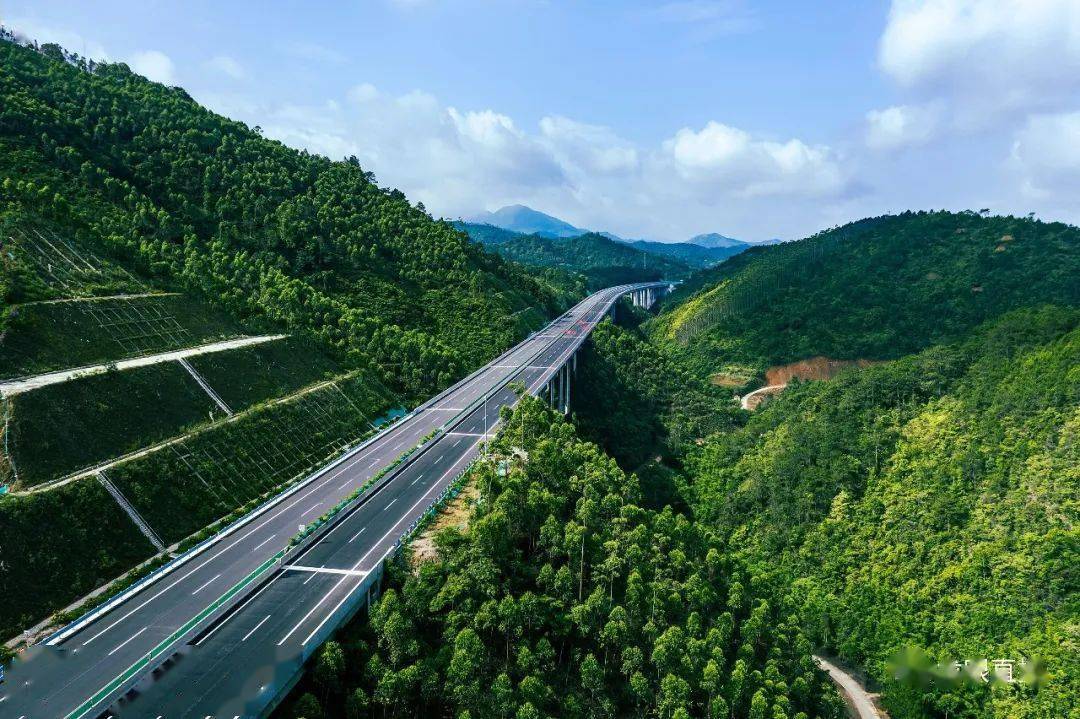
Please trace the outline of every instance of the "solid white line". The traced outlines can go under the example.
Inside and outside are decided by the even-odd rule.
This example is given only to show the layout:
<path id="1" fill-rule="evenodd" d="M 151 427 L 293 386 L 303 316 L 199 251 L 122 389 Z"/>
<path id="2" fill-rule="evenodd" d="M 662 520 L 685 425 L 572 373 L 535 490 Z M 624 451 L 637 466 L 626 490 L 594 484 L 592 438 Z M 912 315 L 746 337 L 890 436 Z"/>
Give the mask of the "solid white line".
<path id="1" fill-rule="evenodd" d="M 397 523 L 390 528 L 352 568 L 357 569 L 378 547 L 382 542 L 386 540 L 439 485 L 448 475 L 454 471 L 454 467 L 450 467 L 431 487 L 427 492 L 416 501 Z M 314 612 L 348 577 L 343 577 L 308 613 L 277 645 L 281 646 L 295 630 L 304 623 Z M 303 641 L 302 645 L 306 644 L 337 611 L 351 595 L 351 589 Z M 478 446 L 479 442 L 474 442 L 472 447 Z"/>
<path id="2" fill-rule="evenodd" d="M 267 582 L 254 593 L 242 602 L 234 609 L 229 612 L 210 632 L 202 636 L 196 643 L 199 647 L 204 643 L 233 617 L 239 615 L 245 607 L 249 604 L 264 591 L 274 583 L 272 582 Z"/>
<path id="3" fill-rule="evenodd" d="M 319 567 L 313 567 L 298 565 L 286 565 L 284 569 L 312 573 L 313 576 L 320 573 L 334 574 L 356 576 L 365 576 L 368 572 L 354 570 L 350 570 L 334 568 L 327 568 L 324 564 Z"/>
<path id="4" fill-rule="evenodd" d="M 216 576 L 209 580 L 191 593 L 193 596 L 199 592 L 217 579 L 221 577 L 221 573 L 216 575 Z"/>
<path id="5" fill-rule="evenodd" d="M 241 643 L 245 641 L 258 629 L 269 619 L 271 615 L 266 615 L 261 621 L 246 634 L 244 636 L 241 640 Z"/>
<path id="6" fill-rule="evenodd" d="M 223 556 L 230 550 L 251 537 L 268 524 L 281 516 L 284 512 L 292 507 L 333 479 L 339 476 L 367 454 L 372 445 L 359 452 L 354 456 L 344 462 L 334 471 L 323 479 L 313 481 L 313 488 L 302 495 L 289 504 L 270 511 L 265 519 L 247 532 L 237 537 L 217 554 L 211 555 L 203 562 L 189 571 L 167 586 L 125 614 L 83 643 L 84 647 L 133 615 L 156 599 L 177 586 L 207 565 Z"/>
<path id="7" fill-rule="evenodd" d="M 279 519 L 290 509 L 306 497 L 324 487 L 327 483 L 350 469 L 366 455 L 370 457 L 369 452 L 378 450 L 380 445 L 376 442 L 363 449 L 324 477 L 314 481 L 311 489 L 288 504 L 273 511 L 263 521 L 246 533 L 238 537 L 224 549 L 217 553 L 170 585 L 151 597 L 97 634 L 89 639 L 84 645 L 99 637 L 138 611 L 170 589 L 174 588 L 190 576 L 211 562 L 224 556 L 226 551 L 249 539 L 257 531 L 271 522 Z M 448 407 L 440 408 L 425 408 L 443 411 L 462 411 L 461 408 Z M 468 397 L 471 389 L 467 384 L 460 387 L 455 391 L 464 392 Z M 531 345 L 521 345 L 516 352 L 532 351 Z M 479 373 L 472 381 L 483 379 L 487 373 Z M 261 590 L 241 605 L 241 608 L 259 594 Z M 539 338 L 550 338 L 546 335 L 534 335 L 534 339 Z M 583 308 L 582 313 L 588 314 Z M 263 586 L 264 590 L 270 584 Z M 555 349 L 553 346 L 548 349 Z M 359 532 L 354 537 L 358 536 Z"/>
<path id="8" fill-rule="evenodd" d="M 347 543 L 351 543 L 357 538 L 365 531 L 366 531 L 366 527 L 363 527 L 347 541 Z"/>
<path id="9" fill-rule="evenodd" d="M 274 539 L 274 535 L 272 535 L 266 539 L 262 542 L 254 547 L 251 551 L 255 551 L 257 550 L 269 542 Z"/>
<path id="10" fill-rule="evenodd" d="M 116 652 L 136 638 L 144 632 L 145 632 L 148 627 L 145 626 L 137 632 L 122 643 L 109 652 L 108 652 L 107 656 L 110 656 Z"/>

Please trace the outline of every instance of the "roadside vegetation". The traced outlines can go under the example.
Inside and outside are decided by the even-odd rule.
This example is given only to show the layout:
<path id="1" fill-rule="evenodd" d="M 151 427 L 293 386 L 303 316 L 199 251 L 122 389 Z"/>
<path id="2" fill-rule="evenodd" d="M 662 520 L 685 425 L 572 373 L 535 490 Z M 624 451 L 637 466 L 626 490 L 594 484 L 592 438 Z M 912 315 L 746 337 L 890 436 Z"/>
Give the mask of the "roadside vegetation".
<path id="1" fill-rule="evenodd" d="M 29 487 L 54 479 L 182 433 L 223 413 L 188 373 L 176 361 L 121 371 L 113 371 L 48 386 L 12 396 L 8 401 L 11 408 L 8 451 L 19 472 L 19 487 Z"/>
<path id="2" fill-rule="evenodd" d="M 289 337 L 280 340 L 224 352 L 196 356 L 187 360 L 215 390 L 232 410 L 236 412 L 268 400 L 289 395 L 308 385 L 327 380 L 344 373 L 344 368 L 315 343 L 302 337 Z"/>
<path id="3" fill-rule="evenodd" d="M 796 622 L 769 600 L 708 526 L 672 509 L 645 509 L 636 476 L 626 473 L 597 446 L 581 439 L 570 424 L 540 401 L 528 398 L 512 413 L 506 412 L 504 428 L 492 445 L 496 457 L 517 457 L 504 477 L 489 462 L 475 465 L 470 481 L 480 494 L 465 532 L 449 526 L 436 535 L 437 559 L 421 563 L 415 574 L 406 560 L 395 563 L 385 592 L 368 621 L 357 621 L 321 650 L 301 688 L 278 715 L 289 717 L 371 716 L 572 717 L 658 716 L 671 719 L 694 716 L 774 718 L 843 717 L 843 704 L 809 657 L 810 645 Z"/>
<path id="4" fill-rule="evenodd" d="M 885 261 L 900 285 L 923 280 L 936 238 L 921 234 L 937 223 L 960 244 L 958 265 L 938 268 L 956 297 L 863 283 L 841 259 L 808 265 L 803 283 L 863 296 L 862 305 L 787 325 L 786 344 L 755 344 L 779 322 L 770 303 L 738 310 L 764 323 L 752 329 L 739 313 L 702 332 L 707 343 L 648 342 L 674 319 L 696 311 L 725 285 L 690 287 L 655 321 L 620 306 L 621 326 L 603 322 L 581 359 L 573 406 L 580 431 L 612 454 L 591 446 L 597 464 L 577 464 L 568 427 L 552 418 L 545 433 L 528 419 L 547 414 L 531 402 L 503 428 L 497 456 L 515 457 L 526 479 L 503 478 L 481 465 L 472 476 L 478 498 L 464 530 L 450 528 L 436 537 L 434 559 L 410 573 L 399 566 L 383 601 L 324 650 L 283 716 L 398 716 L 439 712 L 460 716 L 673 716 L 758 717 L 828 716 L 831 704 L 778 706 L 775 696 L 793 697 L 822 675 L 791 676 L 771 643 L 763 690 L 734 701 L 728 688 L 746 680 L 725 648 L 716 675 L 696 664 L 690 624 L 682 624 L 681 671 L 672 671 L 663 628 L 648 622 L 623 633 L 621 576 L 649 579 L 676 557 L 707 570 L 710 561 L 680 542 L 650 545 L 644 570 L 632 560 L 638 547 L 608 514 L 578 516 L 583 508 L 608 506 L 578 488 L 609 477 L 634 496 L 636 537 L 655 536 L 657 519 L 669 518 L 714 548 L 724 568 L 702 582 L 722 595 L 736 581 L 769 609 L 767 625 L 780 635 L 792 628 L 801 656 L 823 652 L 864 673 L 894 719 L 1040 719 L 1075 715 L 1080 688 L 1075 629 L 1080 582 L 1077 574 L 1080 399 L 1080 314 L 1069 277 L 1077 274 L 1074 228 L 966 214 L 950 217 L 913 215 L 870 222 L 866 227 L 892 226 L 906 242 L 927 241 L 929 249 L 898 247 L 892 234 L 862 235 L 866 255 Z M 706 381 L 711 368 L 761 367 L 812 351 L 885 359 L 828 372 L 828 381 L 791 380 L 786 390 L 756 414 L 739 410 L 730 393 L 746 384 L 745 374 L 728 389 Z M 1006 658 L 1040 678 L 1010 685 L 933 679 L 932 665 Z M 1008 228 L 1043 245 L 1020 255 L 1010 270 L 993 263 L 1012 246 L 986 254 L 956 227 L 979 225 L 978 244 Z M 587 535 L 583 598 L 607 567 L 616 579 L 596 615 L 575 603 L 580 561 L 567 546 Z M 571 605 L 569 623 L 547 623 L 547 563 L 558 575 L 564 561 Z M 927 314 L 915 325 L 908 310 L 881 314 L 869 333 L 856 327 L 881 301 L 905 294 Z M 607 637 L 629 638 L 649 672 L 641 683 L 614 658 Z M 762 249 L 731 260 L 751 265 L 724 282 L 753 284 L 776 265 L 753 266 Z M 527 640 L 541 625 L 557 659 L 528 675 L 539 653 Z M 920 682 L 896 681 L 894 660 L 925 656 Z M 550 529 L 536 503 L 549 498 L 532 480 L 550 482 L 552 502 L 575 512 L 556 513 Z M 999 289 L 999 300 L 985 306 L 970 298 L 972 285 Z M 767 302 L 804 311 L 782 286 Z M 720 604 L 703 613 L 705 626 L 728 611 L 740 628 L 739 614 Z M 627 560 L 589 555 L 592 540 Z M 682 596 L 653 587 L 652 598 Z M 702 694 L 715 675 L 720 692 Z M 635 704 L 641 686 L 648 686 L 648 700 Z M 687 703 L 669 702 L 679 686 Z M 479 674 L 481 691 L 464 679 Z"/>
<path id="5" fill-rule="evenodd" d="M 77 599 L 152 556 L 156 551 L 101 485 L 91 479 L 67 485 L 54 491 L 25 497 L 9 496 L 0 498 L 0 526 L 5 531 L 0 544 L 0 592 L 5 599 L 0 605 L 0 637 L 12 638 Z"/>

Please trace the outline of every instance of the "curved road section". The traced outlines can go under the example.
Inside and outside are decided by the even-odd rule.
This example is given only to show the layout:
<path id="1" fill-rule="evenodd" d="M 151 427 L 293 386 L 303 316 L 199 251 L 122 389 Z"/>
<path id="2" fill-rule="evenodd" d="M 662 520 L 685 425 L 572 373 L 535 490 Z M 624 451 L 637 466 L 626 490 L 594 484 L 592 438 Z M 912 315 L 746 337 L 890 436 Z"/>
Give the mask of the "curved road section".
<path id="1" fill-rule="evenodd" d="M 97 717 L 235 717 L 262 715 L 295 680 L 305 659 L 363 602 L 365 592 L 403 536 L 477 456 L 481 442 L 496 428 L 499 407 L 518 401 L 509 383 L 519 382 L 538 395 L 622 294 L 663 283 L 616 286 L 593 294 L 546 327 L 446 391 L 417 408 L 410 415 L 167 566 L 162 572 L 24 653 L 12 666 L 0 691 L 0 716 L 16 719 L 93 719 Z M 311 540 L 285 551 L 300 525 L 309 524 L 374 479 L 379 478 Z M 402 454 L 424 443 L 408 460 L 384 476 L 379 474 Z"/>

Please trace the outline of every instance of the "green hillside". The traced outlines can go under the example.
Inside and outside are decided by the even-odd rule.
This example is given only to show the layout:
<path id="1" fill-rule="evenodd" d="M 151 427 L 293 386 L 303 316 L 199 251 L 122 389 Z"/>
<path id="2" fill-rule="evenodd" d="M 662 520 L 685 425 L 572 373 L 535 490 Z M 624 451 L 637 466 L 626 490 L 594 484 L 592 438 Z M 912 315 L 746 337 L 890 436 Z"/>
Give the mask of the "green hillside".
<path id="1" fill-rule="evenodd" d="M 166 543 L 189 542 L 305 475 L 366 436 L 384 412 L 427 396 L 535 329 L 584 290 L 572 277 L 552 269 L 529 272 L 479 248 L 463 234 L 410 205 L 399 191 L 380 188 L 355 161 L 333 162 L 264 139 L 257 130 L 207 112 L 180 90 L 150 83 L 119 64 L 92 64 L 50 45 L 34 50 L 0 41 L 0 380 L 100 364 L 249 335 L 288 334 L 288 338 L 190 357 L 190 367 L 221 397 L 231 416 L 175 361 L 81 377 L 43 387 L 4 390 L 0 482 L 0 521 L 6 532 L 0 555 L 0 636 L 9 637 L 152 556 L 154 549 L 96 480 L 99 465 Z M 100 522 L 110 523 L 107 531 L 90 532 Z"/>
<path id="2" fill-rule="evenodd" d="M 260 132 L 202 109 L 181 90 L 150 83 L 121 64 L 94 64 L 65 56 L 57 46 L 44 46 L 41 52 L 0 41 L 0 221 L 7 227 L 40 216 L 84 247 L 155 277 L 162 283 L 201 293 L 238 318 L 262 317 L 293 331 L 313 334 L 353 364 L 379 371 L 392 386 L 415 398 L 430 394 L 534 328 L 570 298 L 477 246 L 446 223 L 434 221 L 398 191 L 380 188 L 355 160 L 338 162 L 292 150 L 260 136 Z"/>
<path id="3" fill-rule="evenodd" d="M 643 252 L 623 243 L 614 241 L 593 232 L 582 236 L 562 239 L 550 239 L 532 235 L 522 235 L 494 246 L 495 250 L 505 257 L 526 265 L 558 268 L 582 274 L 587 277 L 591 288 L 599 288 L 622 283 L 682 278 L 690 273 L 690 267 L 679 261 Z"/>
<path id="4" fill-rule="evenodd" d="M 839 719 L 845 714 L 837 694 L 808 656 L 810 644 L 786 607 L 771 601 L 707 525 L 668 508 L 646 510 L 637 478 L 623 471 L 596 446 L 580 439 L 568 423 L 538 400 L 528 399 L 511 414 L 491 450 L 509 459 L 505 477 L 490 463 L 479 463 L 470 474 L 480 498 L 471 509 L 467 531 L 447 528 L 435 537 L 440 555 L 412 572 L 405 562 L 394 567 L 385 592 L 368 619 L 360 618 L 322 649 L 307 679 L 277 717 L 345 716 L 600 717 L 751 717 L 755 719 Z"/>
<path id="5" fill-rule="evenodd" d="M 1010 218 L 985 218 L 972 214 L 920 213 L 862 221 L 795 244 L 751 249 L 713 271 L 697 275 L 666 301 L 662 314 L 645 325 L 656 345 L 634 342 L 632 332 L 614 329 L 595 343 L 593 362 L 613 379 L 604 389 L 582 388 L 578 418 L 597 439 L 631 461 L 654 456 L 638 470 L 645 486 L 669 498 L 682 496 L 688 512 L 723 538 L 724 545 L 773 605 L 785 607 L 815 648 L 866 672 L 894 719 L 1037 719 L 1075 715 L 1080 691 L 1076 628 L 1080 579 L 1074 568 L 1080 551 L 1077 434 L 1080 421 L 1080 299 L 1077 228 Z M 703 375 L 730 364 L 757 368 L 814 354 L 887 360 L 825 381 L 794 382 L 764 409 L 752 414 L 732 409 L 728 425 L 693 425 Z M 929 665 L 967 659 L 1011 659 L 1043 670 L 1041 684 L 952 683 L 925 673 L 915 685 L 894 681 L 890 662 L 902 651 Z M 653 368 L 687 362 L 698 378 L 654 377 Z M 670 410 L 667 397 L 685 398 Z"/>
<path id="6" fill-rule="evenodd" d="M 495 226 L 490 224 L 458 221 L 452 223 L 455 228 L 468 234 L 471 240 L 484 245 L 497 245 L 526 236 L 521 233 Z"/>
<path id="7" fill-rule="evenodd" d="M 638 250 L 649 253 L 668 257 L 696 269 L 701 269 L 711 267 L 745 250 L 747 246 L 742 244 L 732 247 L 706 247 L 688 242 L 674 242 L 670 243 L 642 240 L 634 240 L 625 242 Z"/>
<path id="8" fill-rule="evenodd" d="M 983 217 L 973 213 L 919 212 L 864 220 L 823 232 L 800 242 L 752 248 L 709 271 L 696 275 L 663 303 L 666 307 L 650 329 L 653 337 L 679 347 L 685 360 L 704 375 L 731 361 L 759 367 L 820 355 L 841 359 L 885 359 L 903 356 L 939 342 L 958 339 L 976 325 L 1018 307 L 1047 302 L 1080 305 L 1080 229 L 1066 225 L 1008 217 Z"/>
<path id="9" fill-rule="evenodd" d="M 847 373 L 832 381 L 796 384 L 754 417 L 743 430 L 719 435 L 691 454 L 686 473 L 692 478 L 699 517 L 713 526 L 764 585 L 775 587 L 775 600 L 795 612 L 812 642 L 865 669 L 881 684 L 892 719 L 1074 716 L 1080 694 L 1080 665 L 1075 621 L 1080 614 L 1080 529 L 1080 371 L 1080 311 L 1049 306 L 1010 313 L 956 344 L 941 345 L 894 362 Z M 904 647 L 916 647 L 937 662 L 976 658 L 1042 659 L 1049 677 L 1041 688 L 974 686 L 911 688 L 890 681 L 888 661 Z"/>
<path id="10" fill-rule="evenodd" d="M 471 239 L 481 244 L 491 246 L 502 255 L 530 264 L 552 265 L 559 264 L 573 265 L 575 261 L 584 261 L 587 266 L 578 269 L 588 269 L 595 262 L 607 257 L 612 266 L 625 266 L 635 255 L 616 248 L 606 248 L 600 243 L 593 243 L 592 247 L 571 251 L 560 244 L 588 236 L 598 236 L 649 255 L 670 260 L 676 265 L 686 265 L 680 268 L 671 270 L 679 276 L 687 272 L 687 268 L 696 269 L 711 267 L 745 249 L 745 244 L 737 247 L 711 248 L 689 243 L 667 243 L 643 240 L 624 240 L 606 233 L 589 233 L 567 238 L 556 238 L 538 234 L 530 235 L 483 223 L 456 221 L 454 227 L 467 233 Z M 538 238 L 554 241 L 550 249 L 542 249 L 526 238 Z M 580 258 L 574 253 L 582 253 Z"/>

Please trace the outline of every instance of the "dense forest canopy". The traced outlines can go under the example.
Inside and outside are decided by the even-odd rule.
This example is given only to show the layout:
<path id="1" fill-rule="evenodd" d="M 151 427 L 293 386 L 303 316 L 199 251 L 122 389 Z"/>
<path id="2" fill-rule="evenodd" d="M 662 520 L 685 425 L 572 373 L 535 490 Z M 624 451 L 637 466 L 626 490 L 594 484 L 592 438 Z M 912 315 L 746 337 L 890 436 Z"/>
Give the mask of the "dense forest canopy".
<path id="1" fill-rule="evenodd" d="M 358 365 L 376 369 L 410 398 L 427 395 L 537 326 L 569 301 L 566 292 L 486 251 L 446 223 L 433 221 L 420 205 L 412 207 L 400 191 L 381 188 L 353 157 L 336 163 L 263 138 L 258 130 L 213 114 L 192 101 L 183 90 L 151 83 L 120 64 L 98 63 L 67 55 L 58 46 L 43 46 L 39 52 L 7 41 L 0 43 L 0 219 L 5 229 L 37 220 L 161 279 L 202 293 L 241 316 L 258 316 L 322 339 Z M 5 303 L 25 301 L 8 285 Z"/>
<path id="2" fill-rule="evenodd" d="M 753 719 L 840 719 L 844 712 L 839 698 L 809 657 L 810 645 L 792 614 L 770 601 L 707 526 L 671 509 L 644 509 L 639 484 L 596 446 L 579 438 L 570 424 L 538 400 L 528 399 L 512 413 L 504 412 L 505 428 L 491 448 L 493 461 L 476 464 L 470 480 L 480 493 L 466 533 L 450 527 L 438 533 L 439 560 L 424 563 L 413 573 L 406 562 L 397 564 L 389 588 L 366 622 L 359 622 L 322 649 L 305 684 L 283 716 L 434 716 L 514 718 L 655 716 L 666 719 L 749 717 Z M 510 471 L 498 472 L 496 459 L 505 459 Z"/>
<path id="3" fill-rule="evenodd" d="M 282 711 L 289 716 L 615 717 L 770 719 L 839 718 L 843 708 L 809 655 L 824 650 L 871 673 L 894 719 L 1053 719 L 1075 715 L 1080 694 L 1078 488 L 1080 484 L 1080 230 L 1066 225 L 966 213 L 920 212 L 862 220 L 795 243 L 751 249 L 689 279 L 654 320 L 620 307 L 623 326 L 602 325 L 584 354 L 574 401 L 578 430 L 532 399 L 508 416 L 490 450 L 507 464 L 478 463 L 470 474 L 477 496 L 467 529 L 440 533 L 437 558 L 414 571 L 400 563 L 383 600 L 322 650 L 300 691 Z M 36 50 L 0 41 L 0 242 L 5 243 L 0 281 L 0 333 L 10 321 L 6 306 L 49 297 L 6 239 L 22 227 L 49 227 L 159 287 L 177 286 L 217 304 L 240 322 L 285 328 L 334 351 L 343 366 L 376 372 L 411 399 L 430 394 L 557 313 L 587 286 L 688 275 L 689 267 L 595 234 L 564 240 L 499 237 L 500 252 L 540 268 L 533 271 L 486 251 L 448 223 L 435 221 L 396 190 L 380 188 L 354 158 L 339 162 L 293 150 L 198 106 L 182 90 L 150 83 L 121 64 L 95 64 L 48 45 Z M 889 658 L 911 646 L 937 660 L 1040 657 L 1049 672 L 1042 685 L 904 685 L 891 681 Z M 704 378 L 725 365 L 748 372 L 813 355 L 881 360 L 827 382 L 793 382 L 780 397 L 752 416 Z M 65 506 L 111 505 L 102 493 L 75 485 L 21 516 L 29 528 L 63 515 Z M 211 520 L 207 503 L 177 484 L 193 515 L 174 535 Z M 96 531 L 87 522 L 66 535 L 81 540 Z M 116 556 L 99 564 L 121 567 L 141 557 Z M 109 521 L 109 532 L 132 532 L 130 525 Z"/>
<path id="4" fill-rule="evenodd" d="M 939 345 L 903 359 L 846 373 L 831 381 L 796 383 L 739 431 L 718 434 L 689 454 L 687 471 L 699 520 L 714 528 L 755 577 L 776 590 L 769 600 L 792 608 L 812 643 L 868 670 L 883 687 L 892 718 L 1074 717 L 1080 692 L 1080 654 L 1075 630 L 1080 610 L 1080 505 L 1080 311 L 1070 308 L 1047 306 L 1013 312 L 978 330 L 960 343 Z M 1049 677 L 1042 687 L 988 685 L 909 687 L 891 681 L 889 661 L 910 646 L 941 662 L 982 659 L 1044 660 Z"/>
<path id="5" fill-rule="evenodd" d="M 488 245 L 502 256 L 529 266 L 552 268 L 585 276 L 591 289 L 596 289 L 623 283 L 664 279 L 679 279 L 690 274 L 694 265 L 672 256 L 645 251 L 597 233 L 587 233 L 576 237 L 555 238 L 517 233 L 490 225 L 470 223 L 455 223 L 476 241 Z"/>
<path id="6" fill-rule="evenodd" d="M 665 301 L 664 311 L 651 327 L 652 336 L 677 348 L 682 359 L 703 375 L 725 364 L 742 363 L 758 368 L 820 355 L 841 359 L 893 359 L 937 343 L 959 339 L 978 324 L 1016 308 L 1045 302 L 1080 305 L 1080 228 L 1013 217 L 984 217 L 975 213 L 911 212 L 863 220 L 823 232 L 803 241 L 752 248 L 713 269 L 697 274 Z"/>

